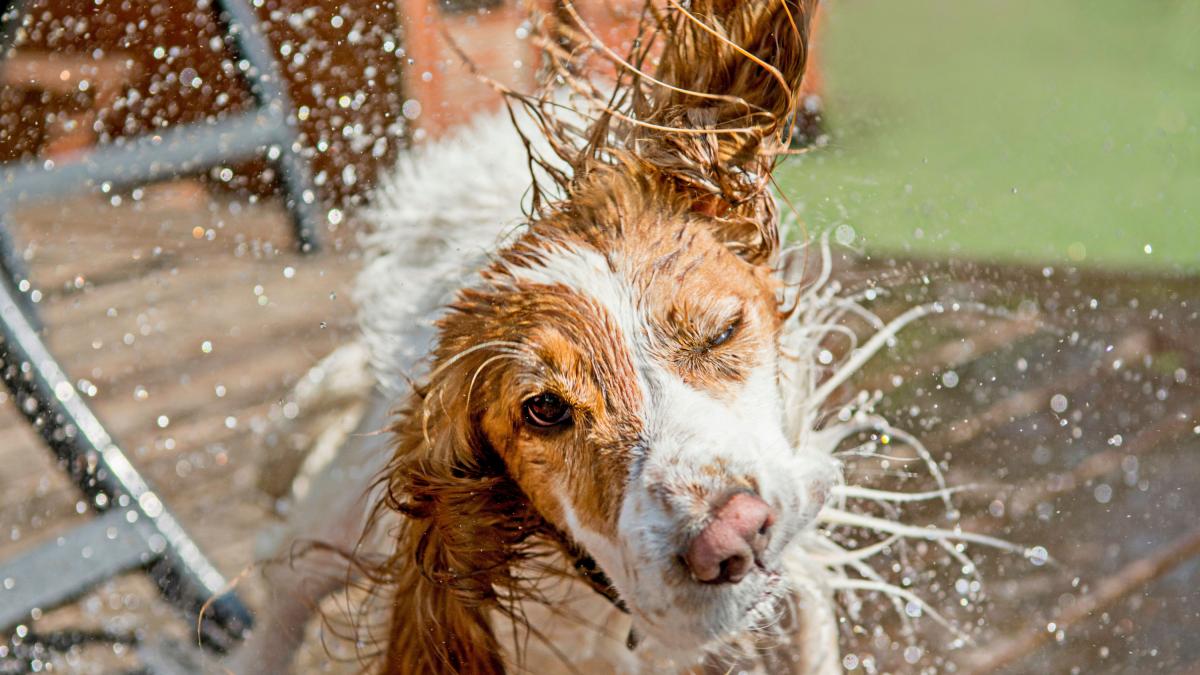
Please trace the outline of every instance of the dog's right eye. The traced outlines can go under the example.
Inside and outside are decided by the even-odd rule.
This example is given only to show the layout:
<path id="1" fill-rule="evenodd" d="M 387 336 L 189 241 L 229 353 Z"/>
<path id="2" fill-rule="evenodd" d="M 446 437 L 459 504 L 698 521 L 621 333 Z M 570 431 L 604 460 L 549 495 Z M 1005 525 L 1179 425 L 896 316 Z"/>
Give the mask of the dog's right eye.
<path id="1" fill-rule="evenodd" d="M 523 405 L 523 415 L 526 421 L 533 426 L 544 428 L 550 428 L 562 425 L 571 420 L 571 408 L 569 404 L 554 393 L 545 392 L 532 397 L 526 400 Z"/>

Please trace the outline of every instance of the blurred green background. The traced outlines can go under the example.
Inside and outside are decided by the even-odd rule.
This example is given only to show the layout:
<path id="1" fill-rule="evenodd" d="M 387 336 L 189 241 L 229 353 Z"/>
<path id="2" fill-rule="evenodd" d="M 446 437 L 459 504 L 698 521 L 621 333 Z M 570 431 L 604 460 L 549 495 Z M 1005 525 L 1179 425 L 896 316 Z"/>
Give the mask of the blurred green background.
<path id="1" fill-rule="evenodd" d="M 777 177 L 811 230 L 831 230 L 872 252 L 1162 271 L 1200 272 L 1200 0 L 843 0 L 829 3 L 822 41 L 827 88 L 825 106 L 831 144 L 785 163 Z"/>

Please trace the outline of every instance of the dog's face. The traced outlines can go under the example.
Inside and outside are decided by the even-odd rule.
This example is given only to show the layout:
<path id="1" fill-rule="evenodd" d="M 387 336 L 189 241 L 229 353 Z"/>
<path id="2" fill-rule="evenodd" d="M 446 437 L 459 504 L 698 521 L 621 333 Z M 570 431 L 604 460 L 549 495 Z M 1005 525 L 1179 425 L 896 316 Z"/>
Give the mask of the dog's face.
<path id="1" fill-rule="evenodd" d="M 719 241 L 701 217 L 682 217 L 676 222 L 626 222 L 581 233 L 529 234 L 486 274 L 482 287 L 467 291 L 443 338 L 462 350 L 482 345 L 466 378 L 478 429 L 540 516 L 584 547 L 608 576 L 633 615 L 637 631 L 669 649 L 688 650 L 773 619 L 777 599 L 787 590 L 780 568 L 781 553 L 816 515 L 834 478 L 829 457 L 797 450 L 784 438 L 777 366 L 780 323 L 776 282 L 770 270 L 744 261 Z"/>

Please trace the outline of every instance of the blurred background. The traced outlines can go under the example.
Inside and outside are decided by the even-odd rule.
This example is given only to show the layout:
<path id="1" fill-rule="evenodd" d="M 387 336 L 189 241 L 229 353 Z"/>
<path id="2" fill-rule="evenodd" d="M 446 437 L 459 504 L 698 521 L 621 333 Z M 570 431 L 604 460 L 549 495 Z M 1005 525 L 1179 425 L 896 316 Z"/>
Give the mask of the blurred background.
<path id="1" fill-rule="evenodd" d="M 848 224 L 860 235 L 868 250 L 1028 263 L 1039 262 L 1131 271 L 1194 272 L 1200 267 L 1200 71 L 1200 4 L 1184 0 L 1142 3 L 1119 0 L 1030 2 L 908 0 L 898 3 L 853 0 L 829 4 L 823 48 L 831 147 L 789 165 L 780 182 L 806 204 L 805 218 L 820 228 Z"/>
<path id="2" fill-rule="evenodd" d="M 891 607 L 880 599 L 843 618 L 844 667 L 851 672 L 977 672 L 1200 673 L 1200 530 L 1200 126 L 1200 3 L 1190 0 L 846 0 L 827 2 L 817 30 L 817 67 L 807 87 L 801 153 L 784 161 L 776 180 L 800 217 L 792 236 L 827 237 L 837 245 L 835 276 L 885 320 L 920 302 L 983 301 L 997 310 L 984 316 L 949 312 L 909 330 L 845 391 L 878 392 L 882 412 L 922 436 L 955 483 L 981 486 L 960 498 L 957 525 L 1047 550 L 1043 565 L 976 550 L 981 582 L 938 551 L 913 551 L 937 565 L 896 564 L 892 581 L 932 589 L 936 605 L 972 634 L 965 644 L 930 621 L 919 621 L 915 643 L 899 638 Z M 311 409 L 302 393 L 316 363 L 356 336 L 351 287 L 359 262 L 357 211 L 399 153 L 446 132 L 500 101 L 462 66 L 443 31 L 488 75 L 517 88 L 534 86 L 537 61 L 525 13 L 510 0 L 313 1 L 5 0 L 0 67 L 0 225 L 4 234 L 4 285 L 21 317 L 5 309 L 5 326 L 29 323 L 35 336 L 6 330 L 5 381 L 0 403 L 0 619 L 0 672 L 153 672 L 154 643 L 190 641 L 189 602 L 163 602 L 155 584 L 161 549 L 100 575 L 102 554 L 74 537 L 118 498 L 95 486 L 96 451 L 74 443 L 78 430 L 31 390 L 37 358 L 14 358 L 13 347 L 42 342 L 76 391 L 220 575 L 252 611 L 264 602 L 254 569 L 270 528 L 288 513 L 288 483 L 305 449 L 347 409 L 344 401 Z M 619 47 L 641 3 L 579 1 L 578 8 L 597 33 Z M 66 582 L 52 603 L 16 608 L 29 569 Z M 314 642 L 297 672 L 353 670 Z M 882 476 L 877 460 L 850 460 L 851 475 Z"/>

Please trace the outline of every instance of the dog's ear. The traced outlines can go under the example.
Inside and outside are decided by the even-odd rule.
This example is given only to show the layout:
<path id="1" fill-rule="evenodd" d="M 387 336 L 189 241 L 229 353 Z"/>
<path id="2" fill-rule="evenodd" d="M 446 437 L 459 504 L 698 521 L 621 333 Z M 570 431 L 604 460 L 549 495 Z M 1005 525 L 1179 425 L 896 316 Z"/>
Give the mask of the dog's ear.
<path id="1" fill-rule="evenodd" d="M 383 567 L 386 585 L 394 592 L 387 658 L 387 673 L 503 673 L 505 665 L 487 616 L 494 610 L 505 611 L 505 590 L 518 586 L 511 572 L 522 542 L 537 530 L 538 521 L 518 487 L 508 478 L 502 463 L 488 445 L 467 402 L 479 359 L 465 358 L 435 372 L 429 384 L 414 396 L 414 401 L 395 427 L 398 448 L 387 477 L 388 497 L 383 504 L 405 515 L 394 554 Z"/>
<path id="2" fill-rule="evenodd" d="M 773 260 L 778 248 L 778 219 L 768 183 L 773 166 L 790 139 L 790 127 L 808 57 L 810 23 L 817 6 L 816 0 L 694 0 L 688 4 L 670 0 L 663 20 L 666 40 L 654 78 L 660 83 L 636 82 L 636 88 L 647 93 L 633 102 L 637 123 L 631 125 L 626 148 L 691 195 L 692 211 L 711 218 L 720 236 L 741 255 L 756 264 Z"/>

